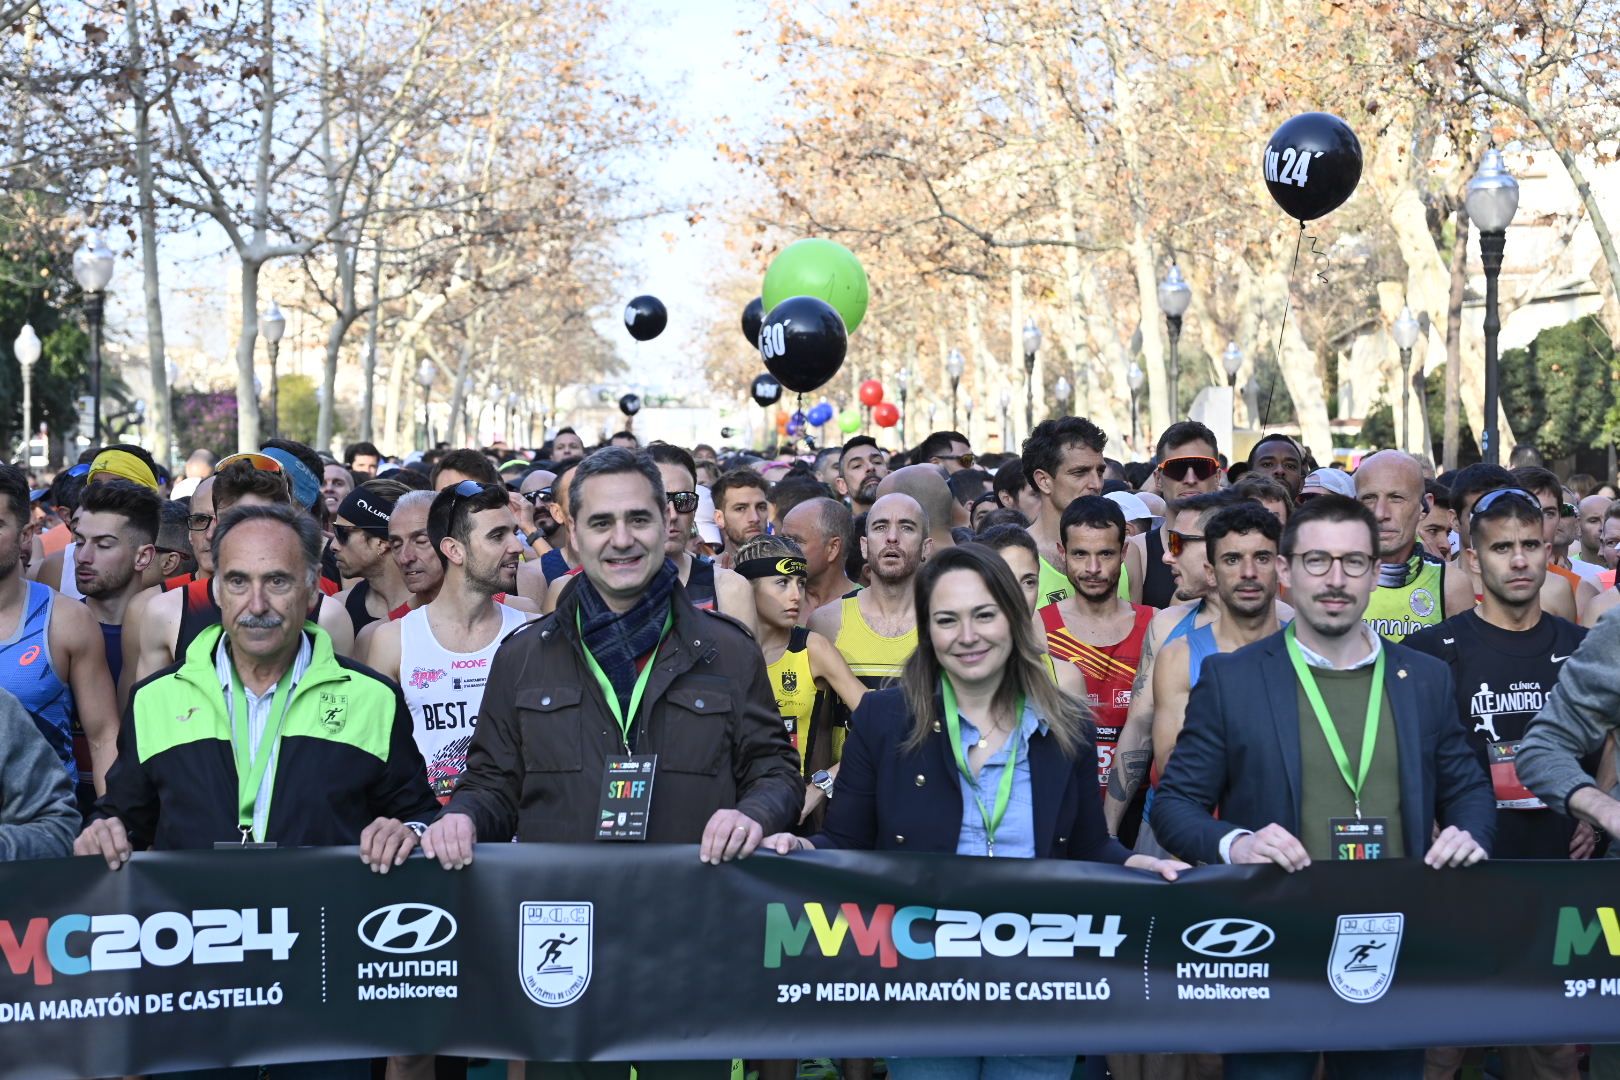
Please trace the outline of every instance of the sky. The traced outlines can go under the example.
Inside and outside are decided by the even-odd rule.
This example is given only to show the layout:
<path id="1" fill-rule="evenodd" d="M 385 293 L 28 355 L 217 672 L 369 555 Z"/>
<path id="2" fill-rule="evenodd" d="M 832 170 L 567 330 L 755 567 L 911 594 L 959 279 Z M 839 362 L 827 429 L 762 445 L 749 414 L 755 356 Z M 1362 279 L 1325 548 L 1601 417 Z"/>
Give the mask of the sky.
<path id="1" fill-rule="evenodd" d="M 623 54 L 666 114 L 681 118 L 685 131 L 663 153 L 626 155 L 619 167 L 653 197 L 683 210 L 627 226 L 615 241 L 616 261 L 623 269 L 619 296 L 605 305 L 598 325 L 632 373 L 627 389 L 696 393 L 705 389 L 698 347 L 713 306 L 705 291 L 708 284 L 725 276 L 724 223 L 711 209 L 740 193 L 743 179 L 733 165 L 716 159 L 715 145 L 740 130 L 765 131 L 771 122 L 772 92 L 759 78 L 763 67 L 738 34 L 765 16 L 764 0 L 623 0 L 612 32 L 626 39 Z M 227 365 L 234 353 L 233 315 L 220 275 L 236 273 L 236 261 L 218 231 L 204 225 L 198 234 L 166 237 L 163 244 L 164 322 L 171 350 L 196 350 Z M 137 246 L 123 235 L 108 237 L 121 257 L 109 297 L 109 330 L 133 347 L 145 328 Z M 661 298 L 670 313 L 668 329 L 651 343 L 635 343 L 622 326 L 623 303 L 644 292 Z M 315 317 L 288 310 L 288 341 L 282 352 L 283 369 L 315 375 L 320 363 L 317 328 L 299 325 Z M 697 206 L 706 216 L 695 228 L 685 221 L 688 206 Z M 261 295 L 261 308 L 273 298 Z"/>

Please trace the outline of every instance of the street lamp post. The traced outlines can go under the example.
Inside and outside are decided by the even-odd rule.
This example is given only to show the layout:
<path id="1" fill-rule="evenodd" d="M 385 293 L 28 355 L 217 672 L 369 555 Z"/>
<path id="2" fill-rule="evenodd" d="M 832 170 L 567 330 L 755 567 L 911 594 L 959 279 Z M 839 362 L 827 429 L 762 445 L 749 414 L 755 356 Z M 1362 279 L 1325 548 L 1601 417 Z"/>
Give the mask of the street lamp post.
<path id="1" fill-rule="evenodd" d="M 1010 409 L 1012 400 L 1010 388 L 1004 385 L 1001 390 L 1000 397 L 1001 420 L 1002 424 L 1001 437 L 1003 450 L 1011 443 L 1011 432 Z"/>
<path id="2" fill-rule="evenodd" d="M 1133 360 L 1129 366 L 1127 374 L 1127 381 L 1131 397 L 1131 428 L 1132 450 L 1136 451 L 1139 435 L 1138 410 L 1138 400 L 1140 391 L 1144 381 L 1144 372 Z"/>
<path id="3" fill-rule="evenodd" d="M 1237 377 L 1244 356 L 1234 341 L 1229 343 L 1222 355 L 1223 368 L 1227 376 L 1229 388 L 1232 394 L 1231 408 L 1232 412 L 1232 428 L 1236 430 L 1236 395 L 1235 388 Z"/>
<path id="4" fill-rule="evenodd" d="M 965 358 L 959 350 L 953 349 L 949 352 L 945 366 L 950 379 L 952 400 L 951 411 L 953 431 L 958 428 L 958 393 L 960 380 L 965 370 Z"/>
<path id="5" fill-rule="evenodd" d="M 279 345 L 285 331 L 286 319 L 278 305 L 272 300 L 270 307 L 260 318 L 259 331 L 267 345 L 270 369 L 269 431 L 272 437 L 279 437 L 279 389 L 278 366 Z"/>
<path id="6" fill-rule="evenodd" d="M 1036 390 L 1033 377 L 1036 354 L 1042 342 L 1042 333 L 1031 316 L 1026 323 L 1022 333 L 1022 340 L 1026 373 L 1027 407 L 1026 430 L 1033 430 L 1034 422 Z"/>
<path id="7" fill-rule="evenodd" d="M 1054 386 L 1054 398 L 1066 415 L 1068 411 L 1067 407 L 1073 388 L 1067 376 L 1059 376 Z"/>
<path id="8" fill-rule="evenodd" d="M 437 374 L 436 367 L 431 360 L 423 359 L 417 370 L 416 379 L 422 391 L 422 409 L 423 415 L 424 449 L 432 449 L 432 433 L 429 409 L 429 393 Z"/>
<path id="9" fill-rule="evenodd" d="M 516 391 L 510 391 L 506 397 L 507 411 L 507 417 L 505 427 L 508 437 L 515 446 L 518 442 L 516 427 L 516 416 L 520 398 Z"/>
<path id="10" fill-rule="evenodd" d="M 31 324 L 24 324 L 14 344 L 14 354 L 18 361 L 22 380 L 23 410 L 22 424 L 24 437 L 22 464 L 25 471 L 32 466 L 32 429 L 31 370 L 42 354 L 42 344 Z"/>
<path id="11" fill-rule="evenodd" d="M 901 446 L 908 446 L 906 438 L 907 412 L 907 404 L 910 380 L 910 370 L 901 370 L 896 379 L 900 401 L 899 433 Z"/>
<path id="12" fill-rule="evenodd" d="M 1173 422 L 1179 415 L 1179 340 L 1182 328 L 1182 318 L 1190 304 L 1191 291 L 1178 266 L 1173 263 L 1164 280 L 1159 283 L 1157 290 L 1158 303 L 1166 319 L 1169 336 L 1169 384 L 1170 414 Z"/>
<path id="13" fill-rule="evenodd" d="M 1420 325 L 1409 306 L 1403 308 L 1391 329 L 1401 357 L 1402 382 L 1402 421 L 1400 435 L 1401 447 L 1407 450 L 1411 448 L 1409 411 L 1412 376 L 1411 369 L 1412 353 L 1420 333 Z"/>
<path id="14" fill-rule="evenodd" d="M 100 234 L 96 232 L 75 254 L 72 267 L 76 280 L 86 295 L 86 315 L 90 338 L 90 386 L 92 401 L 92 443 L 99 446 L 101 439 L 101 393 L 102 331 L 104 307 L 104 295 L 114 270 L 114 257 L 105 244 Z"/>
<path id="15" fill-rule="evenodd" d="M 1484 433 L 1481 442 L 1483 460 L 1490 464 L 1499 464 L 1499 372 L 1498 341 L 1501 324 L 1498 307 L 1498 280 L 1505 248 L 1505 232 L 1516 212 L 1519 196 L 1518 184 L 1505 167 L 1500 151 L 1491 148 L 1484 155 L 1478 170 L 1467 186 L 1465 203 L 1469 218 L 1480 232 L 1481 256 L 1486 279 L 1485 313 L 1483 327 L 1485 339 Z"/>

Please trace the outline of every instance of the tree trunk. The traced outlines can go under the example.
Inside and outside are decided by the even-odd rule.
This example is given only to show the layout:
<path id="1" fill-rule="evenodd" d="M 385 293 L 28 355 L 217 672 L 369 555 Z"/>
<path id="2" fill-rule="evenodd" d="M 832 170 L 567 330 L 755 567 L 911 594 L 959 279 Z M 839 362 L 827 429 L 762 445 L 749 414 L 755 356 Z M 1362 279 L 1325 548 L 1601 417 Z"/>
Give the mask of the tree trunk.
<path id="1" fill-rule="evenodd" d="M 1443 469 L 1449 471 L 1458 468 L 1460 432 L 1461 327 L 1467 275 L 1466 270 L 1468 219 L 1466 206 L 1459 206 L 1455 214 L 1456 233 L 1451 254 L 1451 276 L 1446 311 L 1445 347 L 1446 351 L 1446 398 L 1444 404 Z"/>
<path id="2" fill-rule="evenodd" d="M 256 451 L 260 448 L 260 418 L 255 380 L 255 352 L 258 335 L 258 288 L 261 263 L 244 257 L 241 261 L 241 314 L 242 324 L 236 351 L 237 368 L 238 452 Z"/>
<path id="3" fill-rule="evenodd" d="M 382 307 L 380 295 L 383 255 L 382 237 L 379 233 L 371 272 L 372 300 L 368 321 L 363 364 L 362 398 L 360 422 L 360 441 L 374 442 L 375 382 L 376 376 L 377 340 Z"/>
<path id="4" fill-rule="evenodd" d="M 1170 401 L 1166 367 L 1166 346 L 1158 325 L 1157 284 L 1146 200 L 1142 185 L 1143 167 L 1133 79 L 1129 74 L 1129 60 L 1121 55 L 1121 34 L 1112 2 L 1105 0 L 1099 4 L 1104 30 L 1103 36 L 1112 77 L 1118 134 L 1126 166 L 1126 183 L 1131 205 L 1133 225 L 1129 250 L 1138 293 L 1138 318 L 1142 333 L 1144 363 L 1148 380 L 1149 416 L 1142 443 L 1149 443 L 1179 416 L 1179 403 Z"/>
<path id="5" fill-rule="evenodd" d="M 125 12 L 128 41 L 128 66 L 134 122 L 134 142 L 142 253 L 143 287 L 146 310 L 147 349 L 153 400 L 149 403 L 154 423 L 150 451 L 160 464 L 172 468 L 176 463 L 172 441 L 173 425 L 172 401 L 168 378 L 160 286 L 150 118 L 151 103 L 146 94 L 144 43 L 141 38 L 139 0 L 126 0 Z"/>

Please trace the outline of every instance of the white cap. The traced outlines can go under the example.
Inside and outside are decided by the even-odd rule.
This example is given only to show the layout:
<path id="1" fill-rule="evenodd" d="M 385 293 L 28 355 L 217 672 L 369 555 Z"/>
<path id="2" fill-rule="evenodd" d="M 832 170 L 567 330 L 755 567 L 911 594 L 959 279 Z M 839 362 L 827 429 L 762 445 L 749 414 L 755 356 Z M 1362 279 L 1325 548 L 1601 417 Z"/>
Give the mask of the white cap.
<path id="1" fill-rule="evenodd" d="M 1313 488 L 1322 492 L 1342 495 L 1349 498 L 1356 498 L 1355 480 L 1344 470 L 1324 467 L 1316 470 L 1309 474 L 1302 483 L 1302 491 Z"/>
<path id="2" fill-rule="evenodd" d="M 1162 518 L 1153 514 L 1147 505 L 1137 494 L 1126 491 L 1114 491 L 1103 497 L 1116 503 L 1120 508 L 1127 522 L 1147 519 L 1152 522 L 1150 528 L 1158 528 L 1162 523 Z"/>
<path id="3" fill-rule="evenodd" d="M 723 543 L 723 538 L 718 525 L 715 520 L 715 509 L 710 488 L 699 483 L 696 487 L 699 500 L 695 521 L 696 528 L 701 539 L 707 544 L 717 547 Z"/>

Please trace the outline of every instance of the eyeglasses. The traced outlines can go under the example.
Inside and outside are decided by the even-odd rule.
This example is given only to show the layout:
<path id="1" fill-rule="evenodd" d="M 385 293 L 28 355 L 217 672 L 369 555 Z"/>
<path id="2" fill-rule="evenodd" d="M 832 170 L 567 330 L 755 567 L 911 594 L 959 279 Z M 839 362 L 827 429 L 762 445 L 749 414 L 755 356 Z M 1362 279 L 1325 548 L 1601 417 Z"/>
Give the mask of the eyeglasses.
<path id="1" fill-rule="evenodd" d="M 1527 490 L 1520 488 L 1500 488 L 1485 493 L 1475 502 L 1471 511 L 1471 516 L 1478 516 L 1488 513 L 1492 507 L 1505 498 L 1510 498 L 1523 503 L 1538 513 L 1545 513 L 1539 499 Z"/>
<path id="2" fill-rule="evenodd" d="M 1371 555 L 1360 552 L 1352 552 L 1341 555 L 1333 555 L 1327 551 L 1313 550 L 1288 556 L 1299 561 L 1308 575 L 1316 577 L 1324 576 L 1329 573 L 1334 562 L 1338 562 L 1347 577 L 1356 578 L 1364 576 L 1370 569 L 1374 561 Z"/>
<path id="3" fill-rule="evenodd" d="M 1199 455 L 1189 455 L 1168 458 L 1159 465 L 1160 471 L 1173 479 L 1181 480 L 1190 470 L 1198 481 L 1207 480 L 1220 471 L 1221 465 L 1218 458 Z"/>
<path id="4" fill-rule="evenodd" d="M 672 491 L 666 493 L 666 500 L 674 509 L 678 513 L 683 514 L 695 512 L 699 505 L 699 495 L 694 491 Z"/>
<path id="5" fill-rule="evenodd" d="M 199 513 L 188 514 L 185 520 L 187 530 L 191 532 L 204 532 L 212 526 L 216 519 L 214 515 Z"/>
<path id="6" fill-rule="evenodd" d="M 941 463 L 945 461 L 954 460 L 963 468 L 968 468 L 972 467 L 976 459 L 975 453 L 970 452 L 959 455 L 935 455 L 930 459 L 930 463 Z"/>
<path id="7" fill-rule="evenodd" d="M 1576 505 L 1567 502 L 1560 504 L 1559 510 L 1560 516 L 1564 518 L 1575 518 L 1578 514 L 1578 509 Z"/>
<path id="8" fill-rule="evenodd" d="M 334 538 L 339 546 L 346 545 L 353 536 L 357 533 L 369 535 L 376 535 L 364 527 L 333 523 L 332 528 Z M 378 538 L 387 540 L 386 535 Z"/>
<path id="9" fill-rule="evenodd" d="M 215 467 L 215 471 L 219 472 L 231 464 L 242 461 L 246 461 L 255 469 L 276 473 L 283 473 L 283 467 L 276 459 L 264 454 L 248 452 L 230 455 L 220 460 Z"/>
<path id="10" fill-rule="evenodd" d="M 525 493 L 521 493 L 521 497 L 532 505 L 551 504 L 554 500 L 553 490 L 550 486 Z"/>
<path id="11" fill-rule="evenodd" d="M 1200 534 L 1190 534 L 1179 532 L 1175 530 L 1167 530 L 1167 549 L 1172 556 L 1179 558 L 1183 553 L 1189 543 L 1202 541 L 1206 538 Z"/>

